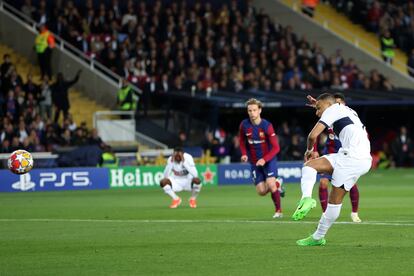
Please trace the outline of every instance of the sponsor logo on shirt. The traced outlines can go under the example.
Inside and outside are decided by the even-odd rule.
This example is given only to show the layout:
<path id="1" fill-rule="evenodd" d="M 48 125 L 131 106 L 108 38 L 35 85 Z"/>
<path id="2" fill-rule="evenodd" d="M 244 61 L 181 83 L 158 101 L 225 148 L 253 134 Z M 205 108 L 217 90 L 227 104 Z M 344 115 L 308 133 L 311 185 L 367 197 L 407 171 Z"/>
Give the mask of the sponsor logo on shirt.
<path id="1" fill-rule="evenodd" d="M 251 144 L 260 144 L 266 142 L 263 140 L 258 140 L 248 139 L 248 143 Z"/>

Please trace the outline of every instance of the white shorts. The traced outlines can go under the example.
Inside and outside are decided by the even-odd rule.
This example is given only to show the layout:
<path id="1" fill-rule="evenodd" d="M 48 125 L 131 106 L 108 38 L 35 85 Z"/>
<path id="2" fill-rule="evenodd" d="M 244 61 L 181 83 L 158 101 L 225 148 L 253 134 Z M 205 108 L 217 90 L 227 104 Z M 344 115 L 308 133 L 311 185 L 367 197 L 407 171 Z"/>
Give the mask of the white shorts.
<path id="1" fill-rule="evenodd" d="M 181 177 L 171 176 L 168 178 L 171 182 L 173 191 L 175 192 L 188 191 L 192 191 L 191 186 L 193 178 L 191 175 L 187 175 L 189 176 Z"/>
<path id="2" fill-rule="evenodd" d="M 364 175 L 370 170 L 372 162 L 371 158 L 362 159 L 358 159 L 350 157 L 345 151 L 340 153 L 335 153 L 322 156 L 326 158 L 331 164 L 333 168 L 332 180 L 331 181 L 332 185 L 336 187 L 341 187 L 343 186 L 346 191 L 349 191 L 358 180 L 360 176 Z"/>

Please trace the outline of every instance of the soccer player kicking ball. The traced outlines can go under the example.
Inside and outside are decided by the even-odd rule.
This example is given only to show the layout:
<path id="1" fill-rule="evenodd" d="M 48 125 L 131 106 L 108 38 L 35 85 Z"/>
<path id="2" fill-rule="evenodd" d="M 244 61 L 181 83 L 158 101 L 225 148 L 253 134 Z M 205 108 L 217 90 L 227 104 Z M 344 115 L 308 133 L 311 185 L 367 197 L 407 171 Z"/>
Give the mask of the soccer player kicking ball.
<path id="1" fill-rule="evenodd" d="M 327 138 L 324 146 L 320 153 L 325 154 L 337 153 L 341 146 L 339 139 L 332 129 L 330 128 L 324 130 L 327 134 Z M 321 175 L 319 187 L 319 197 L 322 210 L 324 212 L 326 211 L 328 200 L 328 185 L 331 180 L 331 176 L 327 175 Z M 358 187 L 356 182 L 349 192 L 352 208 L 351 217 L 352 221 L 356 223 L 360 223 L 361 221 L 358 214 L 359 198 L 359 192 Z M 346 105 L 345 100 L 345 96 L 341 93 L 335 93 L 334 95 L 336 102 L 341 104 Z M 307 99 L 309 100 L 308 106 L 315 108 L 316 106 L 316 100 L 312 96 L 308 95 Z M 314 146 L 315 153 L 314 158 L 319 157 L 318 147 Z"/>
<path id="2" fill-rule="evenodd" d="M 270 192 L 275 206 L 275 213 L 273 218 L 279 218 L 283 217 L 280 198 L 283 191 L 281 186 L 282 184 L 281 180 L 277 178 L 277 161 L 276 156 L 280 149 L 274 129 L 271 123 L 266 120 L 261 118 L 261 113 L 263 105 L 259 100 L 252 98 L 247 101 L 246 105 L 249 118 L 242 121 L 240 125 L 239 131 L 240 149 L 242 154 L 241 161 L 245 162 L 249 161 L 251 165 L 251 171 L 257 192 L 260 196 L 264 196 Z"/>
<path id="3" fill-rule="evenodd" d="M 328 230 L 339 216 L 343 198 L 357 181 L 359 177 L 367 173 L 371 166 L 372 159 L 370 153 L 370 144 L 367 133 L 356 112 L 340 103 L 336 103 L 335 97 L 331 94 L 325 93 L 318 96 L 315 107 L 316 109 L 316 114 L 320 119 L 309 134 L 307 141 L 307 149 L 304 156 L 305 162 L 302 172 L 301 184 L 302 196 L 297 208 L 292 217 L 295 220 L 300 220 L 304 218 L 312 208 L 316 207 L 316 201 L 311 198 L 313 187 L 316 181 L 316 177 L 317 173 L 332 174 L 332 190 L 329 196 L 329 200 L 326 211 L 322 215 L 316 231 L 310 236 L 304 239 L 298 240 L 297 244 L 301 246 L 318 246 L 326 244 L 325 236 Z M 324 128 L 333 128 L 334 132 L 338 136 L 342 146 L 337 153 L 330 154 L 314 159 L 312 159 L 314 145 L 318 136 L 326 129 Z"/>
<path id="4" fill-rule="evenodd" d="M 196 208 L 197 204 L 196 199 L 201 189 L 201 181 L 198 177 L 198 173 L 192 156 L 188 153 L 184 153 L 183 149 L 178 147 L 174 149 L 172 156 L 169 157 L 164 172 L 164 178 L 160 181 L 160 185 L 164 192 L 172 198 L 172 202 L 169 208 L 177 208 L 181 204 L 182 200 L 179 196 L 177 196 L 176 192 L 187 191 L 191 191 L 191 196 L 189 200 L 189 204 L 191 208 Z"/>

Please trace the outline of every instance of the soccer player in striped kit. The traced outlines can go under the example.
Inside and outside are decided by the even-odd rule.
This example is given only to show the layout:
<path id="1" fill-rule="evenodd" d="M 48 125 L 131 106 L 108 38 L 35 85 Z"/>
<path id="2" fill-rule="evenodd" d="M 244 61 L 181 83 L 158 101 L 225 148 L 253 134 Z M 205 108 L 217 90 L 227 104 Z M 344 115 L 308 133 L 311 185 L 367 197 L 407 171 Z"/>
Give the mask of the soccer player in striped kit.
<path id="1" fill-rule="evenodd" d="M 279 143 L 272 124 L 268 121 L 261 118 L 261 113 L 263 105 L 259 100 L 252 98 L 247 101 L 246 105 L 249 118 L 242 121 L 239 130 L 240 148 L 242 153 L 241 162 L 250 162 L 251 166 L 251 171 L 258 195 L 264 196 L 270 192 L 275 208 L 275 213 L 273 218 L 279 218 L 283 217 L 280 198 L 282 190 L 282 180 L 277 177 L 277 155 L 280 150 Z"/>
<path id="2" fill-rule="evenodd" d="M 319 154 L 318 147 L 320 141 L 316 144 L 314 148 L 315 152 L 314 158 L 324 155 L 328 154 L 337 153 L 341 147 L 341 143 L 336 135 L 332 129 L 326 129 L 326 141 L 324 145 Z M 325 212 L 327 207 L 328 201 L 328 185 L 331 180 L 331 176 L 322 174 L 320 179 L 319 192 L 319 197 L 322 210 Z M 358 214 L 359 200 L 359 192 L 358 187 L 356 182 L 349 192 L 352 208 L 351 217 L 352 221 L 356 223 L 360 223 L 361 221 Z M 335 93 L 334 95 L 336 102 L 345 105 L 345 96 L 341 93 Z M 307 105 L 312 106 L 316 103 L 316 99 L 308 95 L 309 104 Z M 321 136 L 318 138 L 321 139 Z"/>

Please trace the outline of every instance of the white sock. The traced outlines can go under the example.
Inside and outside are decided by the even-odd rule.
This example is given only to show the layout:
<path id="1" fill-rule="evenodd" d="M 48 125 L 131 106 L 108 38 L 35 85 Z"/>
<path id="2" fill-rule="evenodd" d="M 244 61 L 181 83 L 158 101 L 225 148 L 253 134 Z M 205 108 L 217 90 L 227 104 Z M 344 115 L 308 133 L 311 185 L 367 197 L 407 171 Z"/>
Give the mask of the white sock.
<path id="1" fill-rule="evenodd" d="M 325 236 L 328 230 L 331 226 L 336 220 L 339 216 L 342 205 L 343 204 L 330 204 L 328 203 L 326 211 L 322 215 L 320 220 L 316 231 L 312 235 L 315 240 L 319 240 Z"/>
<path id="2" fill-rule="evenodd" d="M 174 191 L 173 191 L 171 186 L 169 185 L 165 185 L 163 188 L 164 192 L 168 195 L 174 200 L 178 199 L 179 198 Z"/>
<path id="3" fill-rule="evenodd" d="M 200 185 L 193 184 L 191 198 L 196 199 L 201 189 L 201 186 L 203 185 L 199 184 Z"/>
<path id="4" fill-rule="evenodd" d="M 308 197 L 312 197 L 312 192 L 316 179 L 317 171 L 313 168 L 308 166 L 304 166 L 302 169 L 301 186 L 302 194 L 302 198 Z"/>

